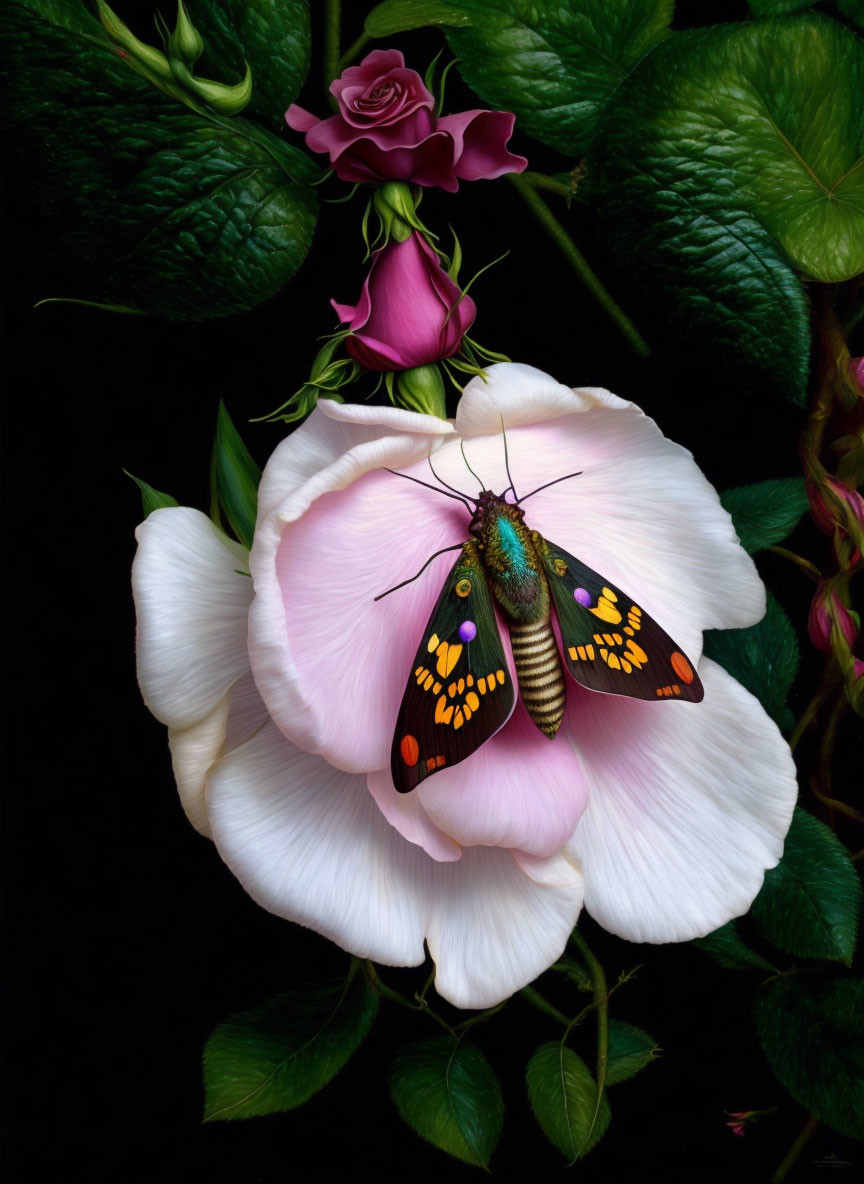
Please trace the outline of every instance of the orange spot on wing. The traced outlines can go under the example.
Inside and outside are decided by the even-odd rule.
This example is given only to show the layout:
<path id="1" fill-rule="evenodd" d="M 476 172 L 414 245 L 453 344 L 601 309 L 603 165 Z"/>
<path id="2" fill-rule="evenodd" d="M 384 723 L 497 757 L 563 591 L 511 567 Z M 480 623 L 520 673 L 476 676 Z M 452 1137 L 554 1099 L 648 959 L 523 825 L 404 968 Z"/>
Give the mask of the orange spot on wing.
<path id="1" fill-rule="evenodd" d="M 410 767 L 414 767 L 417 763 L 419 758 L 419 743 L 413 735 L 408 734 L 402 737 L 400 744 L 400 754 L 404 763 Z"/>
<path id="2" fill-rule="evenodd" d="M 435 680 L 433 675 L 429 673 L 426 678 L 423 684 L 423 689 L 427 691 L 431 688 Z"/>
<path id="3" fill-rule="evenodd" d="M 692 683 L 695 676 L 691 667 L 687 659 L 682 653 L 676 651 L 671 654 L 670 659 L 671 666 L 678 677 L 686 684 Z"/>
<path id="4" fill-rule="evenodd" d="M 438 767 L 442 767 L 446 762 L 444 755 L 437 755 L 435 759 L 436 765 Z"/>
<path id="5" fill-rule="evenodd" d="M 449 724 L 454 711 L 454 705 L 446 706 L 447 700 L 443 695 L 437 700 L 434 720 L 436 724 Z"/>
<path id="6" fill-rule="evenodd" d="M 471 710 L 473 712 L 477 711 L 479 707 L 479 696 L 473 691 L 469 691 L 465 699 L 466 704 Z"/>
<path id="7" fill-rule="evenodd" d="M 481 694 L 486 694 L 486 679 L 482 677 L 478 681 L 478 688 Z"/>
<path id="8" fill-rule="evenodd" d="M 505 676 L 504 671 L 500 669 L 496 671 L 496 676 L 499 684 L 504 685 L 505 680 Z"/>
<path id="9" fill-rule="evenodd" d="M 436 762 L 435 758 L 428 758 L 426 761 L 426 768 L 428 772 L 432 772 L 436 767 Z"/>
<path id="10" fill-rule="evenodd" d="M 452 644 L 445 642 L 441 642 L 436 651 L 437 660 L 437 673 L 443 678 L 448 677 L 460 659 L 463 647 L 461 644 Z"/>

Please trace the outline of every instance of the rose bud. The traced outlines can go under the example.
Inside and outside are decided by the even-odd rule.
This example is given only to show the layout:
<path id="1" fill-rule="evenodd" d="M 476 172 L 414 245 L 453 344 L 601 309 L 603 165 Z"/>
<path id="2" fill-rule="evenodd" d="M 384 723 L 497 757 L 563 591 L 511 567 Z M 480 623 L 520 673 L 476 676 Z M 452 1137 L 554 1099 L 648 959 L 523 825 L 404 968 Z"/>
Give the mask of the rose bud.
<path id="1" fill-rule="evenodd" d="M 808 631 L 812 644 L 820 651 L 829 652 L 834 648 L 832 644 L 832 626 L 835 618 L 849 647 L 853 644 L 860 630 L 853 616 L 832 590 L 823 584 L 818 588 L 811 605 L 808 620 Z"/>
<path id="2" fill-rule="evenodd" d="M 811 514 L 816 524 L 825 534 L 833 535 L 836 525 L 844 525 L 838 517 L 837 511 L 843 506 L 864 527 L 864 499 L 858 490 L 850 489 L 836 477 L 826 476 L 821 484 L 809 483 L 807 489 L 811 507 Z"/>
<path id="3" fill-rule="evenodd" d="M 854 357 L 849 359 L 849 369 L 852 379 L 861 391 L 864 392 L 864 357 Z"/>
<path id="4" fill-rule="evenodd" d="M 351 330 L 344 344 L 349 354 L 366 369 L 377 371 L 408 370 L 450 357 L 457 351 L 476 314 L 475 302 L 463 293 L 442 267 L 435 253 L 423 236 L 414 232 L 403 242 L 392 241 L 372 254 L 372 263 L 356 307 L 330 301 L 340 318 Z"/>
<path id="5" fill-rule="evenodd" d="M 377 184 L 391 179 L 456 191 L 460 180 L 492 179 L 506 173 L 523 171 L 528 161 L 507 151 L 505 146 L 513 130 L 515 116 L 502 111 L 473 110 L 444 117 L 435 115 L 435 100 L 418 73 L 405 67 L 402 53 L 396 50 L 374 50 L 357 66 L 348 67 L 329 87 L 338 104 L 339 113 L 322 120 L 293 103 L 284 116 L 292 129 L 305 133 L 309 150 L 328 155 L 332 169 L 344 181 Z"/>

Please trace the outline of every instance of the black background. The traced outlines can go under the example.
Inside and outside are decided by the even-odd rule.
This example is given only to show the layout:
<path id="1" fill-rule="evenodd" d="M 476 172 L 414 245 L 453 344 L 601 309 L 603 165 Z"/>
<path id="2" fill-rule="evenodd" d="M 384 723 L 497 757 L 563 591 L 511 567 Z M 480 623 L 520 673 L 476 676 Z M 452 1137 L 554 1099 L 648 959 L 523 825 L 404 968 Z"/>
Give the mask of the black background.
<path id="1" fill-rule="evenodd" d="M 284 294 L 251 313 L 197 326 L 118 316 L 68 305 L 31 307 L 42 296 L 90 296 L 90 278 L 41 225 L 10 163 L 5 171 L 4 556 L 7 765 L 3 811 L 4 1180 L 23 1182 L 45 1177 L 79 1181 L 280 1181 L 366 1173 L 431 1180 L 480 1176 L 421 1142 L 400 1122 L 386 1094 L 392 1054 L 408 1040 L 434 1032 L 386 1004 L 365 1046 L 327 1090 L 291 1114 L 241 1123 L 201 1125 L 200 1054 L 209 1031 L 230 1013 L 257 1004 L 290 984 L 342 972 L 346 956 L 321 938 L 260 911 L 183 816 L 174 790 L 163 728 L 143 709 L 135 680 L 129 571 L 141 502 L 123 467 L 187 504 L 207 508 L 209 452 L 218 397 L 223 399 L 262 464 L 284 429 L 243 422 L 272 409 L 303 381 L 316 338 L 332 326 L 328 299 L 354 300 L 362 278 L 359 197 L 349 206 L 324 206 L 314 251 Z M 510 256 L 476 284 L 476 338 L 573 385 L 604 385 L 640 403 L 672 438 L 688 446 L 718 488 L 796 472 L 801 412 L 727 377 L 682 332 L 673 337 L 660 301 L 605 258 L 587 210 L 562 214 L 577 241 L 653 345 L 650 360 L 637 359 L 550 246 L 506 181 L 464 185 L 458 196 L 429 193 L 422 214 L 436 228 L 453 222 L 465 248 L 467 275 L 509 248 Z M 691 947 L 636 947 L 611 938 L 587 920 L 583 929 L 611 976 L 644 962 L 636 978 L 614 997 L 612 1014 L 650 1030 L 664 1050 L 661 1060 L 612 1094 L 613 1124 L 601 1145 L 573 1174 L 582 1180 L 767 1178 L 806 1117 L 771 1077 L 751 1031 L 749 981 L 721 971 Z M 508 1122 L 492 1167 L 500 1175 L 556 1175 L 564 1166 L 528 1113 L 521 1073 L 534 1047 L 555 1035 L 552 1024 L 517 1000 L 477 1035 L 504 1083 Z M 803 577 L 770 555 L 759 566 L 800 628 L 811 593 Z M 823 1129 L 805 1153 L 799 1176 L 810 1178 L 826 1155 L 861 1163 L 857 1146 Z M 743 3 L 698 5 L 681 3 L 679 25 L 744 17 Z M 725 1111 L 778 1106 L 779 1113 L 738 1140 L 725 1127 Z M 443 41 L 428 31 L 394 39 L 421 72 Z M 812 692 L 820 665 L 806 648 L 791 706 L 798 714 Z M 539 168 L 557 172 L 566 162 L 518 134 L 512 146 Z M 795 543 L 818 562 L 827 557 L 822 537 L 805 523 Z M 325 113 L 317 60 L 303 95 L 305 106 Z M 344 45 L 358 33 L 365 5 L 346 5 Z M 453 73 L 447 109 L 477 105 Z M 384 970 L 385 979 L 411 993 L 417 974 Z M 543 987 L 570 1013 L 578 1006 L 566 986 Z M 149 4 L 117 4 L 123 14 L 147 11 Z M 583 1050 L 590 1059 L 594 1033 L 586 1026 Z"/>

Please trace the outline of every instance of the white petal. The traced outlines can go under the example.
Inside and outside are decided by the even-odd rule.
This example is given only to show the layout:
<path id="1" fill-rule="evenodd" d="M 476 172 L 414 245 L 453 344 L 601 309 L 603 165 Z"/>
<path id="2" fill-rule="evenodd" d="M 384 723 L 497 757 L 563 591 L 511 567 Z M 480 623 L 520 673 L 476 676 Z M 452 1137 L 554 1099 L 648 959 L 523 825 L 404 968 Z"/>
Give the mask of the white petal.
<path id="1" fill-rule="evenodd" d="M 500 363 L 486 368 L 487 381 L 475 376 L 467 385 L 459 403 L 454 424 L 458 434 L 467 438 L 488 435 L 500 436 L 503 428 L 507 431 L 517 426 L 537 423 L 586 410 L 593 405 L 592 393 L 570 389 L 539 369 L 522 363 Z M 622 400 L 615 400 L 622 406 L 627 406 Z"/>
<path id="2" fill-rule="evenodd" d="M 194 509 L 179 507 L 156 510 L 136 529 L 139 546 L 133 568 L 132 580 L 137 613 L 137 645 L 138 677 L 145 702 L 156 717 L 173 728 L 187 728 L 209 716 L 232 683 L 249 669 L 246 640 L 248 607 L 252 598 L 252 580 L 234 571 L 247 569 L 247 551 L 218 532 L 207 517 Z"/>
<path id="3" fill-rule="evenodd" d="M 369 790 L 386 819 L 406 840 L 419 846 L 432 858 L 441 862 L 451 862 L 461 858 L 462 848 L 456 840 L 433 823 L 426 812 L 417 793 L 399 793 L 395 788 L 388 768 L 369 773 L 367 781 Z"/>
<path id="4" fill-rule="evenodd" d="M 205 786 L 207 774 L 220 755 L 246 740 L 267 721 L 266 711 L 249 672 L 243 676 L 221 697 L 213 711 L 196 724 L 184 729 L 168 728 L 168 737 L 174 774 L 182 806 L 190 822 L 205 837 L 212 838 L 205 802 Z"/>
<path id="5" fill-rule="evenodd" d="M 758 701 L 716 664 L 705 658 L 699 668 L 706 692 L 703 703 L 650 703 L 576 690 L 578 705 L 571 700 L 565 719 L 589 781 L 589 804 L 565 853 L 581 867 L 585 882 L 585 907 L 608 930 L 631 941 L 668 942 L 700 937 L 747 911 L 762 883 L 764 872 L 779 862 L 796 797 L 795 767 L 787 744 Z"/>
<path id="6" fill-rule="evenodd" d="M 459 1007 L 484 1007 L 499 1001 L 530 981 L 560 955 L 578 915 L 582 892 L 578 875 L 526 876 L 507 850 L 469 849 L 458 862 L 439 863 L 402 837 L 386 821 L 367 790 L 363 776 L 341 772 L 290 744 L 273 725 L 268 725 L 214 766 L 208 781 L 207 802 L 213 834 L 221 854 L 255 900 L 274 913 L 315 929 L 356 955 L 392 965 L 418 965 L 424 960 L 424 934 L 437 966 L 439 992 Z"/>

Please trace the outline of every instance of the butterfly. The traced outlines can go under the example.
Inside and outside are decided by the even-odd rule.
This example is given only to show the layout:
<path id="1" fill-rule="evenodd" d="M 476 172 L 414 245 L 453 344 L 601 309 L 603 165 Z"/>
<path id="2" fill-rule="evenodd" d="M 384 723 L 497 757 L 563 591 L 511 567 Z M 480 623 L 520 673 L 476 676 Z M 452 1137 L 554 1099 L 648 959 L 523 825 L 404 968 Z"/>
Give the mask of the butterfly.
<path id="1" fill-rule="evenodd" d="M 705 693 L 695 668 L 671 637 L 626 593 L 526 524 L 522 502 L 549 486 L 581 474 L 567 474 L 517 499 L 510 472 L 504 435 L 505 459 L 510 484 L 500 495 L 483 488 L 476 499 L 435 478 L 463 502 L 471 516 L 467 540 L 434 553 L 416 575 L 381 594 L 376 601 L 417 579 L 433 559 L 446 551 L 460 550 L 424 631 L 408 679 L 396 723 L 391 752 L 391 770 L 395 789 L 407 794 L 428 777 L 469 757 L 504 726 L 515 708 L 517 691 L 534 725 L 553 740 L 563 719 L 566 698 L 565 671 L 589 690 L 653 701 L 701 701 Z M 508 626 L 518 687 L 513 680 L 505 657 L 495 606 Z M 394 473 L 441 493 L 445 490 L 400 473 Z M 560 650 L 551 620 L 557 616 L 562 645 Z"/>

